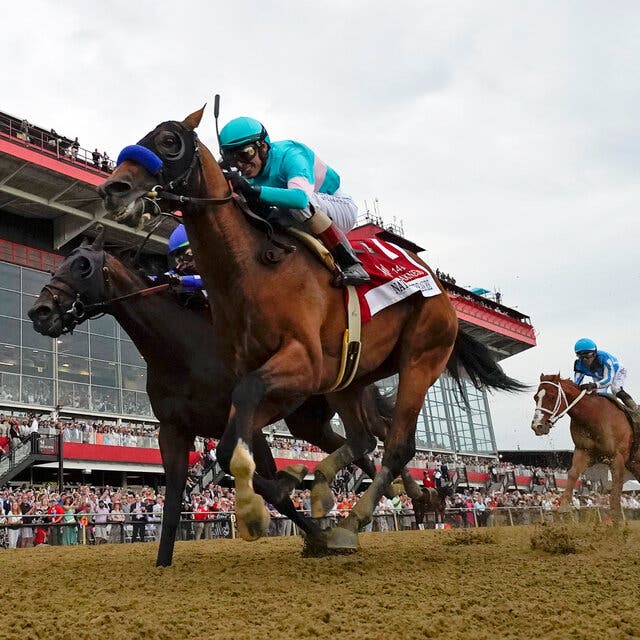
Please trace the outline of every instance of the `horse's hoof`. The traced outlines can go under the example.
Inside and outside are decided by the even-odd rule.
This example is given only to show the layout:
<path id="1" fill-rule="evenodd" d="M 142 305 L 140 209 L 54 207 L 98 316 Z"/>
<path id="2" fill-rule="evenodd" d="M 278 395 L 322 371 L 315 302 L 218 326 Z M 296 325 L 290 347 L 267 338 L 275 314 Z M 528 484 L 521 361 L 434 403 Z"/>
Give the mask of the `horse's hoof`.
<path id="1" fill-rule="evenodd" d="M 302 552 L 302 557 L 324 557 L 333 554 L 328 548 L 326 538 L 323 534 L 322 538 L 305 536 Z"/>
<path id="2" fill-rule="evenodd" d="M 297 464 L 295 465 L 290 465 L 280 470 L 276 473 L 276 478 L 285 482 L 288 484 L 293 481 L 293 488 L 300 486 L 308 473 L 308 467 L 302 464 Z"/>
<path id="3" fill-rule="evenodd" d="M 238 532 L 241 538 L 247 541 L 254 541 L 265 535 L 268 531 L 270 520 L 270 515 L 264 504 L 262 497 L 254 494 L 254 496 L 249 500 L 236 505 L 236 512 L 238 528 Z"/>
<path id="4" fill-rule="evenodd" d="M 326 532 L 327 548 L 334 553 L 353 553 L 357 552 L 359 548 L 358 535 L 350 530 L 337 526 Z"/>
<path id="5" fill-rule="evenodd" d="M 311 491 L 311 515 L 315 518 L 322 518 L 334 507 L 334 497 L 329 485 L 326 481 L 322 480 L 321 481 L 315 482 Z"/>
<path id="6" fill-rule="evenodd" d="M 404 484 L 402 480 L 396 480 L 387 488 L 384 494 L 387 498 L 391 499 L 402 494 L 406 492 L 405 489 Z"/>

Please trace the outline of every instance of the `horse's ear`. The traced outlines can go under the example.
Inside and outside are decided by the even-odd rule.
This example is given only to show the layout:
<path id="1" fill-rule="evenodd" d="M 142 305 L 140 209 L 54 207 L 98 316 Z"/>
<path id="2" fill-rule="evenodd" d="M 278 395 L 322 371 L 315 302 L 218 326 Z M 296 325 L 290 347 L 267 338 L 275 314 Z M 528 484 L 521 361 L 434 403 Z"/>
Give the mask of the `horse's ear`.
<path id="1" fill-rule="evenodd" d="M 90 244 L 89 238 L 85 237 L 83 237 L 80 247 L 88 247 Z"/>
<path id="2" fill-rule="evenodd" d="M 99 225 L 95 228 L 97 228 L 98 232 L 91 248 L 96 251 L 102 251 L 104 246 L 104 242 L 105 228 L 103 225 Z"/>
<path id="3" fill-rule="evenodd" d="M 194 112 L 188 116 L 182 123 L 184 126 L 191 130 L 195 129 L 199 126 L 206 106 L 206 102 L 202 108 Z"/>
<path id="4" fill-rule="evenodd" d="M 540 381 L 543 381 L 545 375 L 546 374 L 542 373 L 540 375 Z"/>

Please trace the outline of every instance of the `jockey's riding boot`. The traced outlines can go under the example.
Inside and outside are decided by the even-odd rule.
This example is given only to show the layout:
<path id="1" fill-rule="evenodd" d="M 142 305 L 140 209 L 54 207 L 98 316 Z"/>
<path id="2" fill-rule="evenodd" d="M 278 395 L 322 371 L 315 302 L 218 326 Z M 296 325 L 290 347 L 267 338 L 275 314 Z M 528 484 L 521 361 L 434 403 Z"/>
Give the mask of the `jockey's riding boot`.
<path id="1" fill-rule="evenodd" d="M 370 281 L 370 276 L 367 274 L 345 235 L 329 217 L 326 213 L 315 207 L 313 216 L 307 222 L 309 228 L 323 243 L 329 251 L 342 272 L 336 279 L 336 284 L 343 286 L 364 284 Z"/>
<path id="2" fill-rule="evenodd" d="M 626 407 L 633 411 L 638 411 L 638 405 L 627 392 L 622 389 L 616 393 L 616 397 L 621 400 Z"/>

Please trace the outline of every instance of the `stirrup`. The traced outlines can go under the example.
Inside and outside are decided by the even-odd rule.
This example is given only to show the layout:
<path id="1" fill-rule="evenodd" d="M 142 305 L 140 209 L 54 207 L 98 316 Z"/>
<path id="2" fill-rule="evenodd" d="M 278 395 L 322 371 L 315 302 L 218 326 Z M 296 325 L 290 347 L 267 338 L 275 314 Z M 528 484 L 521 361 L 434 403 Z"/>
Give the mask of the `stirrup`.
<path id="1" fill-rule="evenodd" d="M 340 272 L 334 277 L 334 284 L 337 286 L 355 286 L 368 283 L 371 279 L 364 269 L 360 264 L 353 264 L 345 269 L 341 268 Z"/>

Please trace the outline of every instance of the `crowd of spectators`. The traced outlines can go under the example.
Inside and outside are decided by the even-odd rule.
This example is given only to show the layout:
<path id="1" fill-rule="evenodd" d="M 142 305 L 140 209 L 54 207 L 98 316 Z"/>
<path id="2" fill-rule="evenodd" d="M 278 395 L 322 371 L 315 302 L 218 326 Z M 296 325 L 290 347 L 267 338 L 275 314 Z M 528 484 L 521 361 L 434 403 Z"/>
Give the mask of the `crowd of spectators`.
<path id="1" fill-rule="evenodd" d="M 5 545 L 11 548 L 36 546 L 43 544 L 68 546 L 83 543 L 99 544 L 154 541 L 158 539 L 164 506 L 164 494 L 148 486 L 132 489 L 78 485 L 58 494 L 51 486 L 7 488 L 0 492 L 0 526 L 0 536 L 6 535 Z M 510 510 L 510 524 L 529 524 L 551 515 L 559 506 L 561 492 L 548 490 L 543 493 L 500 492 L 466 489 L 446 497 L 446 520 L 459 527 L 496 526 L 504 510 Z M 210 484 L 203 490 L 183 493 L 182 517 L 179 535 L 181 539 L 206 539 L 230 536 L 235 503 L 235 489 Z M 401 530 L 416 528 L 411 500 L 403 493 L 392 498 L 383 497 L 375 508 L 373 521 L 364 530 L 375 531 Z M 321 524 L 326 527 L 332 526 L 351 511 L 361 494 L 334 489 L 334 506 Z M 608 508 L 608 494 L 591 493 L 573 498 L 573 507 L 578 510 L 591 507 Z M 269 535 L 295 535 L 296 531 L 289 520 L 280 516 L 271 505 L 266 505 L 272 516 Z M 310 490 L 304 489 L 292 492 L 292 499 L 297 510 L 309 516 L 311 511 Z M 640 516 L 640 501 L 635 494 L 624 494 L 622 500 L 623 508 L 636 511 Z"/>
<path id="2" fill-rule="evenodd" d="M 47 130 L 32 124 L 26 119 L 20 120 L 6 114 L 0 113 L 0 132 L 13 136 L 28 145 L 32 145 L 70 161 L 92 166 L 101 171 L 109 173 L 113 168 L 113 163 L 106 151 L 101 152 L 96 148 L 91 152 L 81 147 L 78 137 L 71 138 L 57 133 L 55 129 Z"/>

